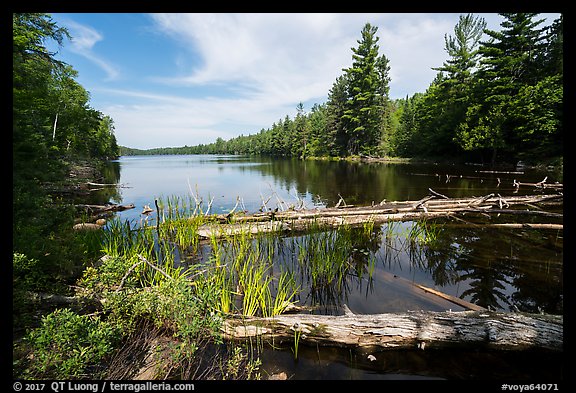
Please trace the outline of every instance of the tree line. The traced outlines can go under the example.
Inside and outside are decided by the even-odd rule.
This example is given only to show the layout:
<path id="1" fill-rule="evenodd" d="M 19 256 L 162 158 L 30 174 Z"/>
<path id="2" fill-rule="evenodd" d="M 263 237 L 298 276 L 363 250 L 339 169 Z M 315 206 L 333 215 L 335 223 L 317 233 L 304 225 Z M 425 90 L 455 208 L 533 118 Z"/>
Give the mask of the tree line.
<path id="1" fill-rule="evenodd" d="M 472 14 L 461 15 L 452 35 L 445 34 L 445 50 L 449 59 L 434 69 L 438 72 L 426 91 L 395 100 L 389 97 L 390 71 L 389 60 L 380 51 L 376 27 L 366 22 L 356 48 L 352 48 L 352 63 L 333 83 L 325 103 L 313 105 L 309 113 L 305 111 L 302 103 L 298 104 L 294 118 L 287 115 L 265 129 L 250 135 L 243 135 L 227 140 L 219 138 L 212 144 L 142 150 L 121 147 L 121 155 L 144 154 L 238 154 L 305 157 L 386 156 L 460 159 L 487 163 L 554 160 L 562 157 L 563 119 L 563 16 L 544 28 L 537 13 L 502 13 L 501 31 L 487 30 L 485 20 Z"/>

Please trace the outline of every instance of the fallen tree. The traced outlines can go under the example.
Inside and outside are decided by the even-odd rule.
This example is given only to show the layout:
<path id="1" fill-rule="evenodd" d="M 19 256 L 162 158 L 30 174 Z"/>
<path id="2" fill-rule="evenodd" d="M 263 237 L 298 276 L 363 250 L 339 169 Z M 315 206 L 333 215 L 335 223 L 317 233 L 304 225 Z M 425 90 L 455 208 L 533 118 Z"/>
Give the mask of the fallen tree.
<path id="1" fill-rule="evenodd" d="M 106 222 L 106 218 L 113 214 L 114 212 L 118 212 L 135 208 L 134 204 L 121 205 L 119 204 L 94 205 L 90 204 L 77 204 L 75 207 L 84 211 L 86 215 L 80 218 L 75 219 L 75 224 L 73 227 L 74 230 L 100 230 Z"/>
<path id="2" fill-rule="evenodd" d="M 516 188 L 517 189 L 521 186 L 527 186 L 534 187 L 542 189 L 549 188 L 557 190 L 563 190 L 563 184 L 558 182 L 552 183 L 546 183 L 547 179 L 547 175 L 542 181 L 535 183 L 517 182 L 514 178 L 513 184 Z"/>
<path id="3" fill-rule="evenodd" d="M 122 211 L 135 208 L 135 204 L 129 204 L 125 205 L 117 204 L 95 205 L 91 204 L 78 204 L 74 206 L 84 210 L 88 213 L 93 215 L 105 213 Z"/>
<path id="4" fill-rule="evenodd" d="M 215 215 L 217 224 L 207 224 L 199 228 L 199 235 L 206 238 L 213 236 L 218 237 L 246 232 L 252 233 L 286 231 L 297 231 L 309 229 L 311 224 L 321 227 L 336 227 L 340 225 L 349 225 L 354 226 L 369 222 L 380 224 L 392 221 L 404 221 L 443 217 L 466 213 L 505 214 L 509 211 L 512 215 L 519 210 L 509 209 L 513 206 L 533 206 L 542 203 L 556 203 L 561 204 L 563 200 L 563 194 L 515 196 L 507 197 L 491 194 L 485 196 L 472 198 L 449 198 L 430 189 L 430 195 L 417 201 L 389 202 L 385 201 L 373 206 L 352 207 L 348 206 L 307 210 L 272 211 L 247 215 L 234 213 Z M 517 224 L 511 225 L 497 225 L 510 228 L 563 229 L 562 224 Z M 536 215 L 540 215 L 558 218 L 563 216 L 558 213 L 543 214 L 542 210 L 535 208 L 531 210 L 521 210 L 525 214 L 532 212 Z"/>
<path id="5" fill-rule="evenodd" d="M 540 350 L 563 351 L 563 315 L 552 315 L 482 311 L 441 312 L 419 311 L 365 315 L 351 313 L 346 307 L 344 315 L 284 314 L 268 318 L 233 316 L 226 319 L 223 324 L 222 333 L 226 339 L 243 340 L 257 338 L 277 344 L 285 342 L 323 346 L 332 346 L 358 348 L 368 350 L 397 349 L 461 349 L 470 348 L 492 350 Z"/>

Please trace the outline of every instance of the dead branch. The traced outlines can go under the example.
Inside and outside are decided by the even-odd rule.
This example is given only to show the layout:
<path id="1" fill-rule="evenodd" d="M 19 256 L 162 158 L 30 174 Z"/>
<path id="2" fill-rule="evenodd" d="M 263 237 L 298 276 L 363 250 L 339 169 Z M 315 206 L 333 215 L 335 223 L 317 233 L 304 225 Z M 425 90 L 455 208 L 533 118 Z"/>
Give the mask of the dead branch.
<path id="1" fill-rule="evenodd" d="M 485 224 L 484 226 L 488 227 L 501 228 L 526 229 L 544 229 L 563 230 L 563 224 L 537 223 L 532 224 L 530 223 L 495 223 L 493 224 Z"/>
<path id="2" fill-rule="evenodd" d="M 445 199 L 449 199 L 448 197 L 439 193 L 438 193 L 430 188 L 428 189 L 430 193 L 441 198 Z"/>
<path id="3" fill-rule="evenodd" d="M 100 183 L 90 182 L 86 182 L 86 185 L 98 187 L 116 187 L 127 188 L 129 187 L 116 183 Z"/>

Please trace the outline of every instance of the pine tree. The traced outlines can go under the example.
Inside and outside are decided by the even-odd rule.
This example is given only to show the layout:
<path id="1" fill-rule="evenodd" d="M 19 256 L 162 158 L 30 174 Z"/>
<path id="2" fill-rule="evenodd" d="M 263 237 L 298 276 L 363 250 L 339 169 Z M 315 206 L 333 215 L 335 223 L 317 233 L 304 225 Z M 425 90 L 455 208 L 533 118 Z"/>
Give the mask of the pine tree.
<path id="1" fill-rule="evenodd" d="M 382 126 L 384 99 L 387 93 L 388 61 L 385 57 L 379 58 L 379 47 L 377 43 L 379 39 L 376 35 L 378 28 L 367 22 L 361 32 L 362 39 L 358 41 L 358 48 L 352 48 L 353 66 L 344 70 L 348 81 L 348 97 L 345 110 L 342 119 L 346 122 L 347 144 L 346 149 L 348 154 L 372 154 L 382 139 Z"/>
<path id="2" fill-rule="evenodd" d="M 296 106 L 297 113 L 292 125 L 291 144 L 291 155 L 297 157 L 304 158 L 307 154 L 307 147 L 309 135 L 309 126 L 306 114 L 304 108 L 302 101 Z"/>
<path id="3" fill-rule="evenodd" d="M 454 36 L 445 35 L 445 50 L 450 57 L 442 66 L 434 69 L 445 73 L 448 81 L 453 84 L 458 84 L 458 88 L 464 88 L 466 83 L 470 80 L 472 73 L 478 62 L 478 45 L 486 27 L 486 21 L 480 17 L 475 17 L 471 13 L 466 15 L 460 15 L 459 20 L 454 29 Z"/>
<path id="4" fill-rule="evenodd" d="M 457 127 L 464 119 L 469 102 L 470 90 L 474 75 L 473 73 L 478 64 L 478 45 L 486 25 L 485 19 L 479 17 L 475 17 L 471 14 L 460 15 L 458 23 L 454 26 L 454 35 L 445 35 L 445 50 L 449 57 L 441 67 L 433 68 L 439 72 L 424 96 L 418 112 L 419 121 L 418 130 L 421 143 L 419 147 L 415 145 L 416 150 L 413 154 L 438 156 L 458 154 L 461 150 L 455 140 Z"/>
<path id="5" fill-rule="evenodd" d="M 347 133 L 346 124 L 343 119 L 343 115 L 346 110 L 348 83 L 347 77 L 343 75 L 337 78 L 329 92 L 326 111 L 326 123 L 327 149 L 330 156 L 342 156 L 346 154 L 345 150 L 347 143 Z"/>
<path id="6" fill-rule="evenodd" d="M 518 108 L 510 103 L 526 86 L 536 85 L 542 77 L 541 67 L 545 49 L 543 29 L 537 28 L 544 20 L 533 21 L 535 13 L 506 13 L 501 15 L 506 19 L 501 23 L 502 31 L 484 30 L 491 39 L 481 43 L 480 52 L 482 58 L 474 89 L 474 101 L 468 107 L 465 121 L 461 124 L 458 135 L 458 141 L 463 148 L 469 150 L 491 150 L 491 162 L 495 162 L 499 151 L 511 159 L 520 151 L 521 140 L 517 133 L 520 122 Z"/>
<path id="7" fill-rule="evenodd" d="M 405 100 L 399 100 L 398 104 L 399 108 L 396 114 L 399 125 L 390 142 L 394 154 L 405 157 L 413 157 L 419 153 L 421 148 L 418 147 L 423 145 L 418 142 L 419 136 L 417 135 L 418 125 L 418 121 L 416 117 L 416 109 L 424 96 L 423 93 L 416 93 L 411 97 L 406 96 Z"/>
<path id="8" fill-rule="evenodd" d="M 310 134 L 310 141 L 307 147 L 307 154 L 314 156 L 330 156 L 329 145 L 329 141 L 326 124 L 327 118 L 327 108 L 326 104 L 318 105 L 320 104 L 314 104 L 308 117 Z"/>

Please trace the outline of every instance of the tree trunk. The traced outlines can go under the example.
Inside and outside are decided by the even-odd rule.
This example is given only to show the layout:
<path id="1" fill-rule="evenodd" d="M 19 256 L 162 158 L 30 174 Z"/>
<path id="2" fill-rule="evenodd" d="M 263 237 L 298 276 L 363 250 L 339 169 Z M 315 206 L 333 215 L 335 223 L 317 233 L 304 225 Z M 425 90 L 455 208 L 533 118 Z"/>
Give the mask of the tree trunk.
<path id="1" fill-rule="evenodd" d="M 57 126 L 58 116 L 58 114 L 59 116 L 58 111 L 55 116 L 55 120 L 53 126 L 53 132 L 52 139 L 54 142 L 55 138 L 55 135 Z"/>
<path id="2" fill-rule="evenodd" d="M 436 349 L 462 349 L 467 348 L 493 350 L 540 350 L 563 351 L 563 315 L 549 315 L 484 311 L 438 312 L 420 311 L 367 315 L 354 314 L 348 311 L 343 315 L 284 314 L 269 318 L 237 316 L 226 318 L 222 330 L 225 338 L 244 340 L 257 337 L 277 343 L 290 342 L 323 346 L 330 346 L 377 349 L 399 349 L 403 348 Z"/>

